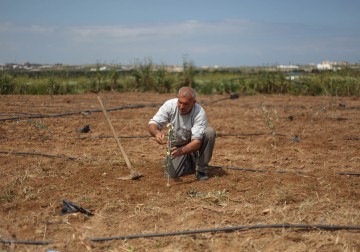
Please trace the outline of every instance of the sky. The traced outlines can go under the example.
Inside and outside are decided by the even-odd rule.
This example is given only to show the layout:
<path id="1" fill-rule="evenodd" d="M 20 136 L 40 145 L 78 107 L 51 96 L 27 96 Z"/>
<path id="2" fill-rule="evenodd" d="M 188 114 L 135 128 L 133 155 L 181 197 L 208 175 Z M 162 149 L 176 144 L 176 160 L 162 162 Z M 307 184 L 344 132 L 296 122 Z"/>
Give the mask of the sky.
<path id="1" fill-rule="evenodd" d="M 316 64 L 326 60 L 333 61 L 346 61 L 350 63 L 360 63 L 360 0 L 186 0 L 29 0 L 0 0 L 0 63 L 24 63 L 55 64 L 59 63 L 68 65 L 91 64 L 120 64 L 125 65 L 140 61 L 150 60 L 155 64 L 180 65 L 186 61 L 198 66 L 266 66 L 284 64 Z"/>

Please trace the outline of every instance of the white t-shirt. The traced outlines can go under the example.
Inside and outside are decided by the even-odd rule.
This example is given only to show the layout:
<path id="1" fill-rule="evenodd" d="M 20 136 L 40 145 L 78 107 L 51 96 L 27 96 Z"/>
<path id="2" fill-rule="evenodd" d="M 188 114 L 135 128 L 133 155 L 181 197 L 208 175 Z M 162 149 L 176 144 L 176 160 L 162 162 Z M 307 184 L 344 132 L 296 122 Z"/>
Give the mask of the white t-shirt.
<path id="1" fill-rule="evenodd" d="M 149 124 L 156 124 L 159 129 L 160 130 L 169 123 L 173 125 L 176 136 L 176 145 L 183 145 L 188 143 L 192 140 L 197 139 L 202 140 L 204 132 L 208 125 L 206 115 L 204 109 L 200 105 L 196 103 L 192 109 L 191 112 L 185 115 L 180 114 L 177 104 L 178 100 L 176 97 L 165 102 L 160 108 L 153 118 L 149 122 Z"/>

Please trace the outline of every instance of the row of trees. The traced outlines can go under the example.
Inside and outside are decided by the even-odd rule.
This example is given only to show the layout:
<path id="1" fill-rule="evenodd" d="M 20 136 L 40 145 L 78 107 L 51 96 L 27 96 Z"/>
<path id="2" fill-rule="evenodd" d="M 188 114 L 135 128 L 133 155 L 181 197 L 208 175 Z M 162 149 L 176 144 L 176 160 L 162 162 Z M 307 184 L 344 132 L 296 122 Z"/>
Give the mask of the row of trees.
<path id="1" fill-rule="evenodd" d="M 125 71 L 120 71 L 115 68 L 101 72 L 99 64 L 96 71 L 89 71 L 79 70 L 30 72 L 8 71 L 0 71 L 0 94 L 20 94 L 57 95 L 107 91 L 130 92 L 148 92 L 167 93 L 174 92 L 180 87 L 185 85 L 194 87 L 199 94 L 229 93 L 236 92 L 244 95 L 265 94 L 319 95 L 342 96 L 360 96 L 360 70 L 353 68 L 346 68 L 338 71 L 316 72 L 296 72 L 270 71 L 262 69 L 254 69 L 228 68 L 207 70 L 196 68 L 192 61 L 184 60 L 181 72 L 169 72 L 165 66 L 157 66 L 149 58 L 135 63 L 132 69 Z"/>

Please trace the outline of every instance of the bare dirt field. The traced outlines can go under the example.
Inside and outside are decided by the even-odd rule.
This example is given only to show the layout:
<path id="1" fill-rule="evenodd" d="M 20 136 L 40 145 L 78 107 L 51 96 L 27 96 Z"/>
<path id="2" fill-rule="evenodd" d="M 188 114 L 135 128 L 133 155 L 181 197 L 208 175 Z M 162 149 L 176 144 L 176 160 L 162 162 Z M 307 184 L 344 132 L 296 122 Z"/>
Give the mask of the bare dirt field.
<path id="1" fill-rule="evenodd" d="M 0 251 L 255 251 L 360 251 L 360 98 L 345 97 L 241 96 L 237 99 L 231 99 L 225 95 L 200 96 L 196 99 L 206 110 L 209 123 L 217 132 L 216 144 L 211 164 L 209 181 L 197 181 L 194 174 L 183 177 L 178 181 L 170 180 L 170 187 L 166 187 L 163 162 L 166 152 L 165 146 L 159 146 L 146 130 L 147 123 L 164 101 L 175 96 L 147 93 L 102 93 L 101 97 L 106 103 L 110 119 L 133 167 L 144 175 L 141 179 L 124 181 L 116 178 L 130 173 L 97 99 L 98 94 L 53 96 L 0 96 Z M 83 212 L 61 214 L 65 199 L 94 214 L 90 216 Z M 90 126 L 89 133 L 78 132 L 86 125 Z M 304 227 L 288 226 L 282 224 L 304 224 Z M 325 228 L 343 226 L 335 231 Z"/>

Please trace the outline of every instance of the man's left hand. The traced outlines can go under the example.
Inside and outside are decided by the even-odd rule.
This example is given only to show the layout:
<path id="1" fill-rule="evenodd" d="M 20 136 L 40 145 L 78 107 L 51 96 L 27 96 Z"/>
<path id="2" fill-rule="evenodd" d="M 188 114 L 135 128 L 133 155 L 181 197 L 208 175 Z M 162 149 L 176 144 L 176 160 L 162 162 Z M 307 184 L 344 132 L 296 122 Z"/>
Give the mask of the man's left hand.
<path id="1" fill-rule="evenodd" d="M 182 147 L 176 147 L 172 148 L 171 156 L 174 158 L 178 157 L 184 154 L 182 148 Z"/>

